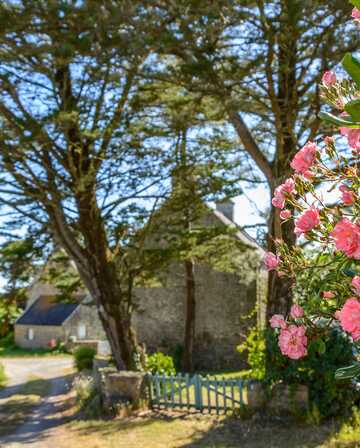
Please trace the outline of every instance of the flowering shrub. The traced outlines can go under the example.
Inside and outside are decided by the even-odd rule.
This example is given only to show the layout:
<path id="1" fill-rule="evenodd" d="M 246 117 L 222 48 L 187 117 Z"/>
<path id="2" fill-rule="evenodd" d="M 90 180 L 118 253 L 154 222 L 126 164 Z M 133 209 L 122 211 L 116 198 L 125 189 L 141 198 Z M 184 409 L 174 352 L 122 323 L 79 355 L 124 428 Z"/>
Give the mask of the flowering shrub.
<path id="1" fill-rule="evenodd" d="M 347 365 L 353 361 L 352 344 L 345 334 L 337 329 L 332 327 L 321 339 L 322 350 L 318 339 L 307 346 L 307 355 L 297 360 L 284 356 L 279 347 L 278 338 L 274 332 L 269 330 L 265 331 L 266 343 L 266 352 L 267 362 L 266 366 L 265 383 L 271 385 L 282 381 L 289 385 L 303 384 L 308 386 L 309 390 L 310 409 L 317 414 L 319 418 L 337 417 L 349 411 L 353 405 L 359 401 L 359 394 L 354 392 L 354 389 L 349 387 L 349 381 L 339 381 L 335 379 L 335 373 L 340 365 Z"/>
<path id="2" fill-rule="evenodd" d="M 278 344 L 282 354 L 295 361 L 308 355 L 310 342 L 316 341 L 319 352 L 324 350 L 324 341 L 329 328 L 338 325 L 346 332 L 355 346 L 360 343 L 360 203 L 359 195 L 360 181 L 360 63 L 351 55 L 347 53 L 341 63 L 351 79 L 338 80 L 336 74 L 330 71 L 325 72 L 322 78 L 322 97 L 329 105 L 338 110 L 338 114 L 322 113 L 320 117 L 335 129 L 335 135 L 325 137 L 322 141 L 306 143 L 290 162 L 295 174 L 276 188 L 272 204 L 281 210 L 280 217 L 284 222 L 293 218 L 296 237 L 311 243 L 310 248 L 317 250 L 318 256 L 310 257 L 299 245 L 290 248 L 281 241 L 276 241 L 276 253 L 267 253 L 264 260 L 267 269 L 277 271 L 280 276 L 288 276 L 293 280 L 294 290 L 300 286 L 296 283 L 303 272 L 327 271 L 328 275 L 323 275 L 314 296 L 301 298 L 292 308 L 289 316 L 276 315 L 271 318 L 270 324 L 278 334 Z M 343 369 L 338 372 L 338 377 L 347 377 L 360 375 L 360 363 L 356 363 L 348 369 Z M 352 15 L 358 25 L 360 18 L 360 9 L 354 8 Z"/>

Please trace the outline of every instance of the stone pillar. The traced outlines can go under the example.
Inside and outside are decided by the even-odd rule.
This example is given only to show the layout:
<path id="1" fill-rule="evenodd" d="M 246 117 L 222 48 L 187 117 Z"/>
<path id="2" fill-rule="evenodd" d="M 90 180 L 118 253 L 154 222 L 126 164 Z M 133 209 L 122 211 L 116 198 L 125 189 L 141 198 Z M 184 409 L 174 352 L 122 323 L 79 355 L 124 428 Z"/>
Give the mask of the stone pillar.
<path id="1" fill-rule="evenodd" d="M 264 386 L 261 382 L 255 381 L 249 384 L 247 391 L 247 403 L 249 407 L 250 408 L 254 410 L 259 410 L 263 409 L 266 403 L 266 390 Z"/>
<path id="2" fill-rule="evenodd" d="M 288 385 L 281 383 L 275 385 L 272 389 L 271 394 L 271 398 L 268 404 L 268 409 L 277 414 L 294 414 L 304 412 L 308 409 L 309 397 L 308 387 L 304 385 L 300 385 L 296 384 L 292 385 Z"/>
<path id="3" fill-rule="evenodd" d="M 123 416 L 129 415 L 132 411 L 142 409 L 149 409 L 148 384 L 147 374 L 143 372 L 119 371 L 109 368 L 104 368 L 100 369 L 101 375 L 101 385 L 104 407 L 109 410 L 114 409 Z"/>

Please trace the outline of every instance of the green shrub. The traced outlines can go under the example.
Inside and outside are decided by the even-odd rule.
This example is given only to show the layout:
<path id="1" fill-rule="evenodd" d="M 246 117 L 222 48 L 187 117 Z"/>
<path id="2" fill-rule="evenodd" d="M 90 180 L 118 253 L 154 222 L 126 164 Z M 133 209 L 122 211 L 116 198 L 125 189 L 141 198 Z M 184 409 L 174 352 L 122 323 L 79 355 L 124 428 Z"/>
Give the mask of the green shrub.
<path id="1" fill-rule="evenodd" d="M 148 356 L 146 364 L 146 370 L 152 374 L 157 374 L 174 375 L 176 374 L 176 370 L 174 366 L 174 362 L 172 357 L 164 354 L 160 352 L 157 352 L 152 355 Z"/>
<path id="2" fill-rule="evenodd" d="M 266 358 L 265 349 L 266 345 L 265 340 L 265 336 L 263 332 L 259 331 L 255 325 L 250 331 L 248 336 L 244 342 L 237 347 L 237 352 L 242 353 L 247 352 L 247 361 L 249 365 L 250 369 L 246 375 L 247 377 L 258 380 L 263 380 L 265 377 L 265 362 Z"/>
<path id="3" fill-rule="evenodd" d="M 265 333 L 267 350 L 266 355 L 266 368 L 265 381 L 270 385 L 282 380 L 285 384 L 303 384 L 309 387 L 310 408 L 322 417 L 337 416 L 347 412 L 360 397 L 350 381 L 341 381 L 335 380 L 335 372 L 340 366 L 352 364 L 354 357 L 352 346 L 348 337 L 337 328 L 332 328 L 323 336 L 321 346 L 318 341 L 310 342 L 308 349 L 308 355 L 302 359 L 297 361 L 289 359 L 281 354 L 275 332 L 270 330 Z"/>
<path id="4" fill-rule="evenodd" d="M 6 377 L 4 368 L 2 364 L 0 364 L 0 388 L 4 387 L 6 383 L 7 377 Z"/>
<path id="5" fill-rule="evenodd" d="M 244 343 L 237 347 L 238 352 L 247 352 L 247 358 L 250 370 L 247 376 L 254 379 L 262 380 L 269 386 L 281 381 L 287 384 L 303 384 L 309 386 L 310 411 L 314 416 L 313 420 L 319 421 L 323 418 L 339 415 L 346 412 L 360 397 L 350 381 L 341 381 L 335 380 L 335 373 L 338 368 L 344 365 L 350 365 L 354 360 L 353 349 L 348 337 L 337 328 L 330 329 L 322 338 L 323 343 L 313 342 L 309 344 L 307 356 L 300 360 L 292 360 L 282 355 L 278 345 L 278 340 L 274 331 L 270 329 L 263 331 L 253 328 Z"/>
<path id="6" fill-rule="evenodd" d="M 7 335 L 0 339 L 0 347 L 3 348 L 14 348 L 15 346 L 14 334 L 13 332 L 9 332 Z"/>
<path id="7" fill-rule="evenodd" d="M 184 350 L 183 346 L 181 344 L 177 344 L 174 349 L 172 355 L 176 371 L 181 371 L 182 367 L 182 362 Z"/>
<path id="8" fill-rule="evenodd" d="M 80 346 L 74 352 L 75 366 L 79 372 L 80 371 L 87 369 L 92 369 L 93 365 L 93 361 L 96 354 L 96 350 L 92 347 Z"/>

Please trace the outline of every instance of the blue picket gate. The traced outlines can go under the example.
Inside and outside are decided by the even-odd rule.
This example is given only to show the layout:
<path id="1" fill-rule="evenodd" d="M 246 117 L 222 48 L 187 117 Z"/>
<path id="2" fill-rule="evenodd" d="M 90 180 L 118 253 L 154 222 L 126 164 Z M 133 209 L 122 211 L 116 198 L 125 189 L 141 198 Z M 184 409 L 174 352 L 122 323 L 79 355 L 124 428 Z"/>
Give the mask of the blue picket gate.
<path id="1" fill-rule="evenodd" d="M 221 412 L 226 412 L 242 406 L 247 403 L 247 392 L 252 380 L 218 378 L 206 377 L 199 375 L 186 375 L 180 374 L 175 376 L 157 375 L 150 375 L 150 395 L 151 403 L 154 408 L 167 408 L 176 409 L 206 411 L 210 413 L 214 411 L 218 414 Z"/>

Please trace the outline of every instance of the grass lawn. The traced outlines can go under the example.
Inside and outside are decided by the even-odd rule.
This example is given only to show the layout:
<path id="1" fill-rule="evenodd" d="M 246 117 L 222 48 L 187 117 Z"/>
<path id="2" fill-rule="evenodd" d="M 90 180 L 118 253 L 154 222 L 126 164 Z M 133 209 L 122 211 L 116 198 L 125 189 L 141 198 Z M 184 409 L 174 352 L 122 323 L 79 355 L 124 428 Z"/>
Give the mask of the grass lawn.
<path id="1" fill-rule="evenodd" d="M 156 417 L 151 417 L 120 419 L 109 421 L 77 421 L 67 425 L 63 432 L 57 439 L 57 448 L 65 448 L 69 445 L 73 448 L 80 448 L 84 446 L 88 448 L 149 448 L 360 448 L 360 426 L 354 427 L 349 424 L 341 426 L 335 423 L 327 423 L 320 426 L 312 426 L 289 420 L 264 420 L 260 417 L 256 419 L 243 421 L 229 417 L 199 416 L 191 416 L 177 415 L 160 415 Z"/>
<path id="2" fill-rule="evenodd" d="M 66 356 L 67 354 L 62 352 L 56 351 L 49 349 L 23 349 L 15 346 L 1 347 L 0 345 L 0 357 L 18 357 L 41 356 L 58 356 L 56 355 Z M 72 355 L 67 355 L 70 356 Z"/>
<path id="3" fill-rule="evenodd" d="M 0 400 L 0 419 L 1 423 L 0 428 L 0 437 L 10 433 L 18 426 L 25 422 L 25 421 L 31 413 L 34 406 L 40 403 L 42 397 L 46 396 L 49 391 L 50 383 L 46 380 L 40 379 L 36 377 L 29 377 L 29 381 L 18 389 L 15 395 Z"/>

